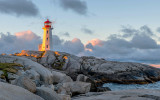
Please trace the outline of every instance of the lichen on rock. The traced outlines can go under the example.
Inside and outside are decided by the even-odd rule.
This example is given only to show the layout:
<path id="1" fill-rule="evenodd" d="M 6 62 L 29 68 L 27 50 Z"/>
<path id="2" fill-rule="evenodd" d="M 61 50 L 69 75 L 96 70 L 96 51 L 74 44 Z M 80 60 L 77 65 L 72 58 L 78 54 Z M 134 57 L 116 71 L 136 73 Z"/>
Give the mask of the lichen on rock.
<path id="1" fill-rule="evenodd" d="M 2 73 L 4 74 L 1 74 L 0 78 L 4 79 L 9 83 L 8 73 L 11 73 L 16 74 L 18 71 L 20 69 L 23 68 L 23 66 L 19 64 L 13 63 L 0 63 L 0 71 L 4 72 Z M 19 68 L 18 69 L 18 67 L 19 67 Z M 20 67 L 21 67 L 21 68 L 20 68 Z"/>

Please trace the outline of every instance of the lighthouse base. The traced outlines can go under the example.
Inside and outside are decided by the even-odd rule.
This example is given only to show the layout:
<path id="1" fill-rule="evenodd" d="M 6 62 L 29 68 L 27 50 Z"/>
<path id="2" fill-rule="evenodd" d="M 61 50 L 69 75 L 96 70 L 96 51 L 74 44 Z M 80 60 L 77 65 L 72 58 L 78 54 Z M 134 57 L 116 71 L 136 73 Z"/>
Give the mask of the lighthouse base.
<path id="1" fill-rule="evenodd" d="M 42 44 L 39 44 L 38 47 L 38 51 L 43 51 L 42 48 Z"/>

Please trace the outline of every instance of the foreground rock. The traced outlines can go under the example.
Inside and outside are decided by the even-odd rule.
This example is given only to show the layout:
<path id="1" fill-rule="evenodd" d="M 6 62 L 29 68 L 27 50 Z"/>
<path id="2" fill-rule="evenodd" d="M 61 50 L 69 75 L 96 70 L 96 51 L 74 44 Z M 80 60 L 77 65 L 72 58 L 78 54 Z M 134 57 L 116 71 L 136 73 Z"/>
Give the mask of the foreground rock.
<path id="1" fill-rule="evenodd" d="M 86 82 L 89 77 L 86 76 L 82 74 L 79 74 L 77 77 L 76 81 Z"/>
<path id="2" fill-rule="evenodd" d="M 65 94 L 73 96 L 75 95 L 88 93 L 90 90 L 91 84 L 90 83 L 80 82 L 67 82 L 65 83 L 61 83 L 57 85 L 57 92 L 60 94 Z"/>
<path id="3" fill-rule="evenodd" d="M 14 85 L 12 85 L 5 83 L 0 82 L 0 100 L 45 100 L 40 97 L 22 88 Z"/>
<path id="4" fill-rule="evenodd" d="M 142 84 L 151 83 L 160 80 L 160 69 L 154 68 L 150 66 L 142 64 L 137 63 L 119 62 L 107 61 L 103 59 L 98 59 L 94 57 L 82 57 L 82 63 L 83 69 L 82 73 L 87 74 L 88 76 L 88 74 L 96 79 L 100 79 L 103 83 L 112 82 L 124 84 L 129 84 L 133 83 Z M 87 69 L 88 71 L 84 73 Z"/>
<path id="5" fill-rule="evenodd" d="M 76 97 L 72 98 L 72 100 L 160 100 L 160 90 L 148 90 L 142 89 L 138 89 L 136 90 L 132 90 L 116 91 L 109 92 L 99 93 L 90 93 Z"/>
<path id="6" fill-rule="evenodd" d="M 61 52 L 47 51 L 43 52 L 33 51 L 23 51 L 23 52 L 18 54 L 18 55 L 22 55 L 28 58 L 33 59 L 37 58 L 37 62 L 42 64 L 46 67 L 55 68 L 53 69 L 63 70 L 69 73 L 66 74 L 68 75 L 74 80 L 76 80 L 76 78 L 78 75 L 79 74 L 83 74 L 93 80 L 103 84 L 104 83 L 112 82 L 124 84 L 143 84 L 152 83 L 160 80 L 160 69 L 154 68 L 150 66 L 142 64 L 136 63 L 121 62 L 107 61 L 103 59 L 99 59 L 94 57 L 79 57 L 69 54 Z M 37 54 L 42 55 L 42 57 L 40 57 L 36 58 Z"/>
<path id="7" fill-rule="evenodd" d="M 53 82 L 53 76 L 51 72 L 43 66 L 40 64 L 29 59 L 23 57 L 11 56 L 3 55 L 5 56 L 1 55 L 0 56 L 0 63 L 15 63 L 23 65 L 26 70 L 33 70 L 37 72 L 40 76 L 41 81 L 42 81 L 46 84 L 52 84 Z"/>
<path id="8" fill-rule="evenodd" d="M 26 89 L 33 93 L 36 92 L 36 85 L 33 81 L 32 83 L 32 79 L 31 81 L 28 77 L 24 76 L 20 76 L 19 78 L 15 80 L 14 85 L 16 85 Z"/>
<path id="9" fill-rule="evenodd" d="M 43 98 L 43 99 L 48 100 L 62 100 L 56 92 L 49 88 L 43 87 L 38 87 L 37 90 L 36 94 Z"/>
<path id="10" fill-rule="evenodd" d="M 53 77 L 53 83 L 57 84 L 58 83 L 72 82 L 74 81 L 70 78 L 70 77 L 63 73 L 55 71 L 52 71 Z"/>
<path id="11" fill-rule="evenodd" d="M 58 94 L 61 99 L 62 100 L 71 100 L 71 99 L 70 95 L 60 94 Z"/>

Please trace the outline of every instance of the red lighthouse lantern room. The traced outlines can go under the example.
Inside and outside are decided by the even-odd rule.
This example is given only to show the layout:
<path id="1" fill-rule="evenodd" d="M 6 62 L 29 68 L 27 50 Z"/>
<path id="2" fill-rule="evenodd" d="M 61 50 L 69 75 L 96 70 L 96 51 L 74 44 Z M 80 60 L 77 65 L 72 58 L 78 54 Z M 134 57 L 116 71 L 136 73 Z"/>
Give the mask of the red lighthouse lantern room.
<path id="1" fill-rule="evenodd" d="M 52 24 L 52 22 L 51 22 L 47 19 L 48 20 L 44 22 L 44 25 L 47 29 L 47 27 L 50 28 Z"/>

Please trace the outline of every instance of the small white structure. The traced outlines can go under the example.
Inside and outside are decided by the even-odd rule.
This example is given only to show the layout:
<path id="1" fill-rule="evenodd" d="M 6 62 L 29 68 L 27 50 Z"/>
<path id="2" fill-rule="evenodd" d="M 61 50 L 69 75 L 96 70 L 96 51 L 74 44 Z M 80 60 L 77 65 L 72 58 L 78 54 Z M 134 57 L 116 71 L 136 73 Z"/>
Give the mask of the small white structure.
<path id="1" fill-rule="evenodd" d="M 52 26 L 52 22 L 51 22 L 47 19 L 48 20 L 44 22 L 44 27 L 42 28 L 44 31 L 42 45 L 41 43 L 38 47 L 39 51 L 40 51 L 52 50 L 53 49 L 52 38 L 52 28 L 53 30 Z"/>

